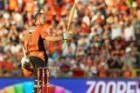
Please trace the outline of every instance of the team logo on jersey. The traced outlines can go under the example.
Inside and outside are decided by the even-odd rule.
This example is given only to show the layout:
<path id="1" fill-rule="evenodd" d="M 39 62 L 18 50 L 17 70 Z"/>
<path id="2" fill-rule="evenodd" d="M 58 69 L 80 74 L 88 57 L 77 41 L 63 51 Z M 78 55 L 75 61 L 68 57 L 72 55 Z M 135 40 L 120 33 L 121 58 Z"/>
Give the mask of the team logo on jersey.
<path id="1" fill-rule="evenodd" d="M 32 32 L 36 31 L 36 28 L 29 28 L 28 31 L 28 33 L 32 33 Z"/>

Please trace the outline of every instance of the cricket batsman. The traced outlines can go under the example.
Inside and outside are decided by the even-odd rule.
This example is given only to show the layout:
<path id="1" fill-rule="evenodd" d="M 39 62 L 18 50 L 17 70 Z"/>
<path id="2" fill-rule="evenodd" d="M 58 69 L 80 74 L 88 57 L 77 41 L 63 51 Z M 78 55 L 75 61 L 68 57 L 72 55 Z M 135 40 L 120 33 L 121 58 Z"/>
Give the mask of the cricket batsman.
<path id="1" fill-rule="evenodd" d="M 21 60 L 21 64 L 23 72 L 23 73 L 25 76 L 29 76 L 33 74 L 34 74 L 35 78 L 34 88 L 34 92 L 32 93 L 37 93 L 37 90 L 36 90 L 38 86 L 36 86 L 37 84 L 37 77 L 36 73 L 38 68 L 41 67 L 46 67 L 47 65 L 47 59 L 48 59 L 47 55 L 45 51 L 44 42 L 44 40 L 49 41 L 55 41 L 66 40 L 70 38 L 71 36 L 71 35 L 68 31 L 63 33 L 63 35 L 61 36 L 50 36 L 46 34 L 48 33 L 44 31 L 43 27 L 46 23 L 47 22 L 47 18 L 45 14 L 41 13 L 37 13 L 35 16 L 35 25 L 27 29 L 27 32 L 25 36 L 23 48 L 24 54 L 23 58 Z"/>

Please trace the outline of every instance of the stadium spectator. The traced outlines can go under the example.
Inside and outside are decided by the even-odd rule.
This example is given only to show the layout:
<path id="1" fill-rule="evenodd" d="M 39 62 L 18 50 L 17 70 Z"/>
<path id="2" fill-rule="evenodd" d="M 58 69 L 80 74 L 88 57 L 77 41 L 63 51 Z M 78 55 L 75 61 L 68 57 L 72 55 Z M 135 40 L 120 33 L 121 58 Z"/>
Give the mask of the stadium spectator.
<path id="1" fill-rule="evenodd" d="M 123 71 L 123 78 L 132 78 L 132 69 L 128 66 L 130 65 L 124 64 Z"/>

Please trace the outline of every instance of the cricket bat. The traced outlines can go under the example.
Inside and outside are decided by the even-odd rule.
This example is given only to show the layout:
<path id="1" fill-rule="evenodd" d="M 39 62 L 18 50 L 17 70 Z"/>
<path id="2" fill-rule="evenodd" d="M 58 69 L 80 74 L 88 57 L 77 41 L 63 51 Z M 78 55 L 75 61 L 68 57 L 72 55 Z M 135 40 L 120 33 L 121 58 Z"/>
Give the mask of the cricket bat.
<path id="1" fill-rule="evenodd" d="M 70 14 L 68 20 L 66 31 L 67 32 L 69 32 L 71 24 L 71 22 L 73 18 L 76 8 L 77 4 L 78 4 L 79 0 L 75 0 L 74 4 L 70 12 Z M 64 40 L 64 49 L 67 45 L 67 40 Z"/>

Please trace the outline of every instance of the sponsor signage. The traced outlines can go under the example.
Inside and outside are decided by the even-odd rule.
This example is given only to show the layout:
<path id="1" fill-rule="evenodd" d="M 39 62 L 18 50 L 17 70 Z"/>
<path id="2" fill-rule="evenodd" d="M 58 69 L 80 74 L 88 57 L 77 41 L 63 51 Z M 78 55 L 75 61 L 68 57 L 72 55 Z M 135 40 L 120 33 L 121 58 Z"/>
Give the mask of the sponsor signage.
<path id="1" fill-rule="evenodd" d="M 139 88 L 139 80 L 137 79 L 72 79 L 66 78 L 64 79 L 52 79 L 51 78 L 50 83 L 56 86 L 61 86 L 63 88 L 68 90 L 69 92 L 70 93 L 140 93 Z M 33 79 L 21 79 L 17 78 L 19 79 L 0 79 L 0 89 L 4 88 L 4 87 L 19 83 L 23 83 L 28 81 L 32 81 L 33 83 Z"/>

